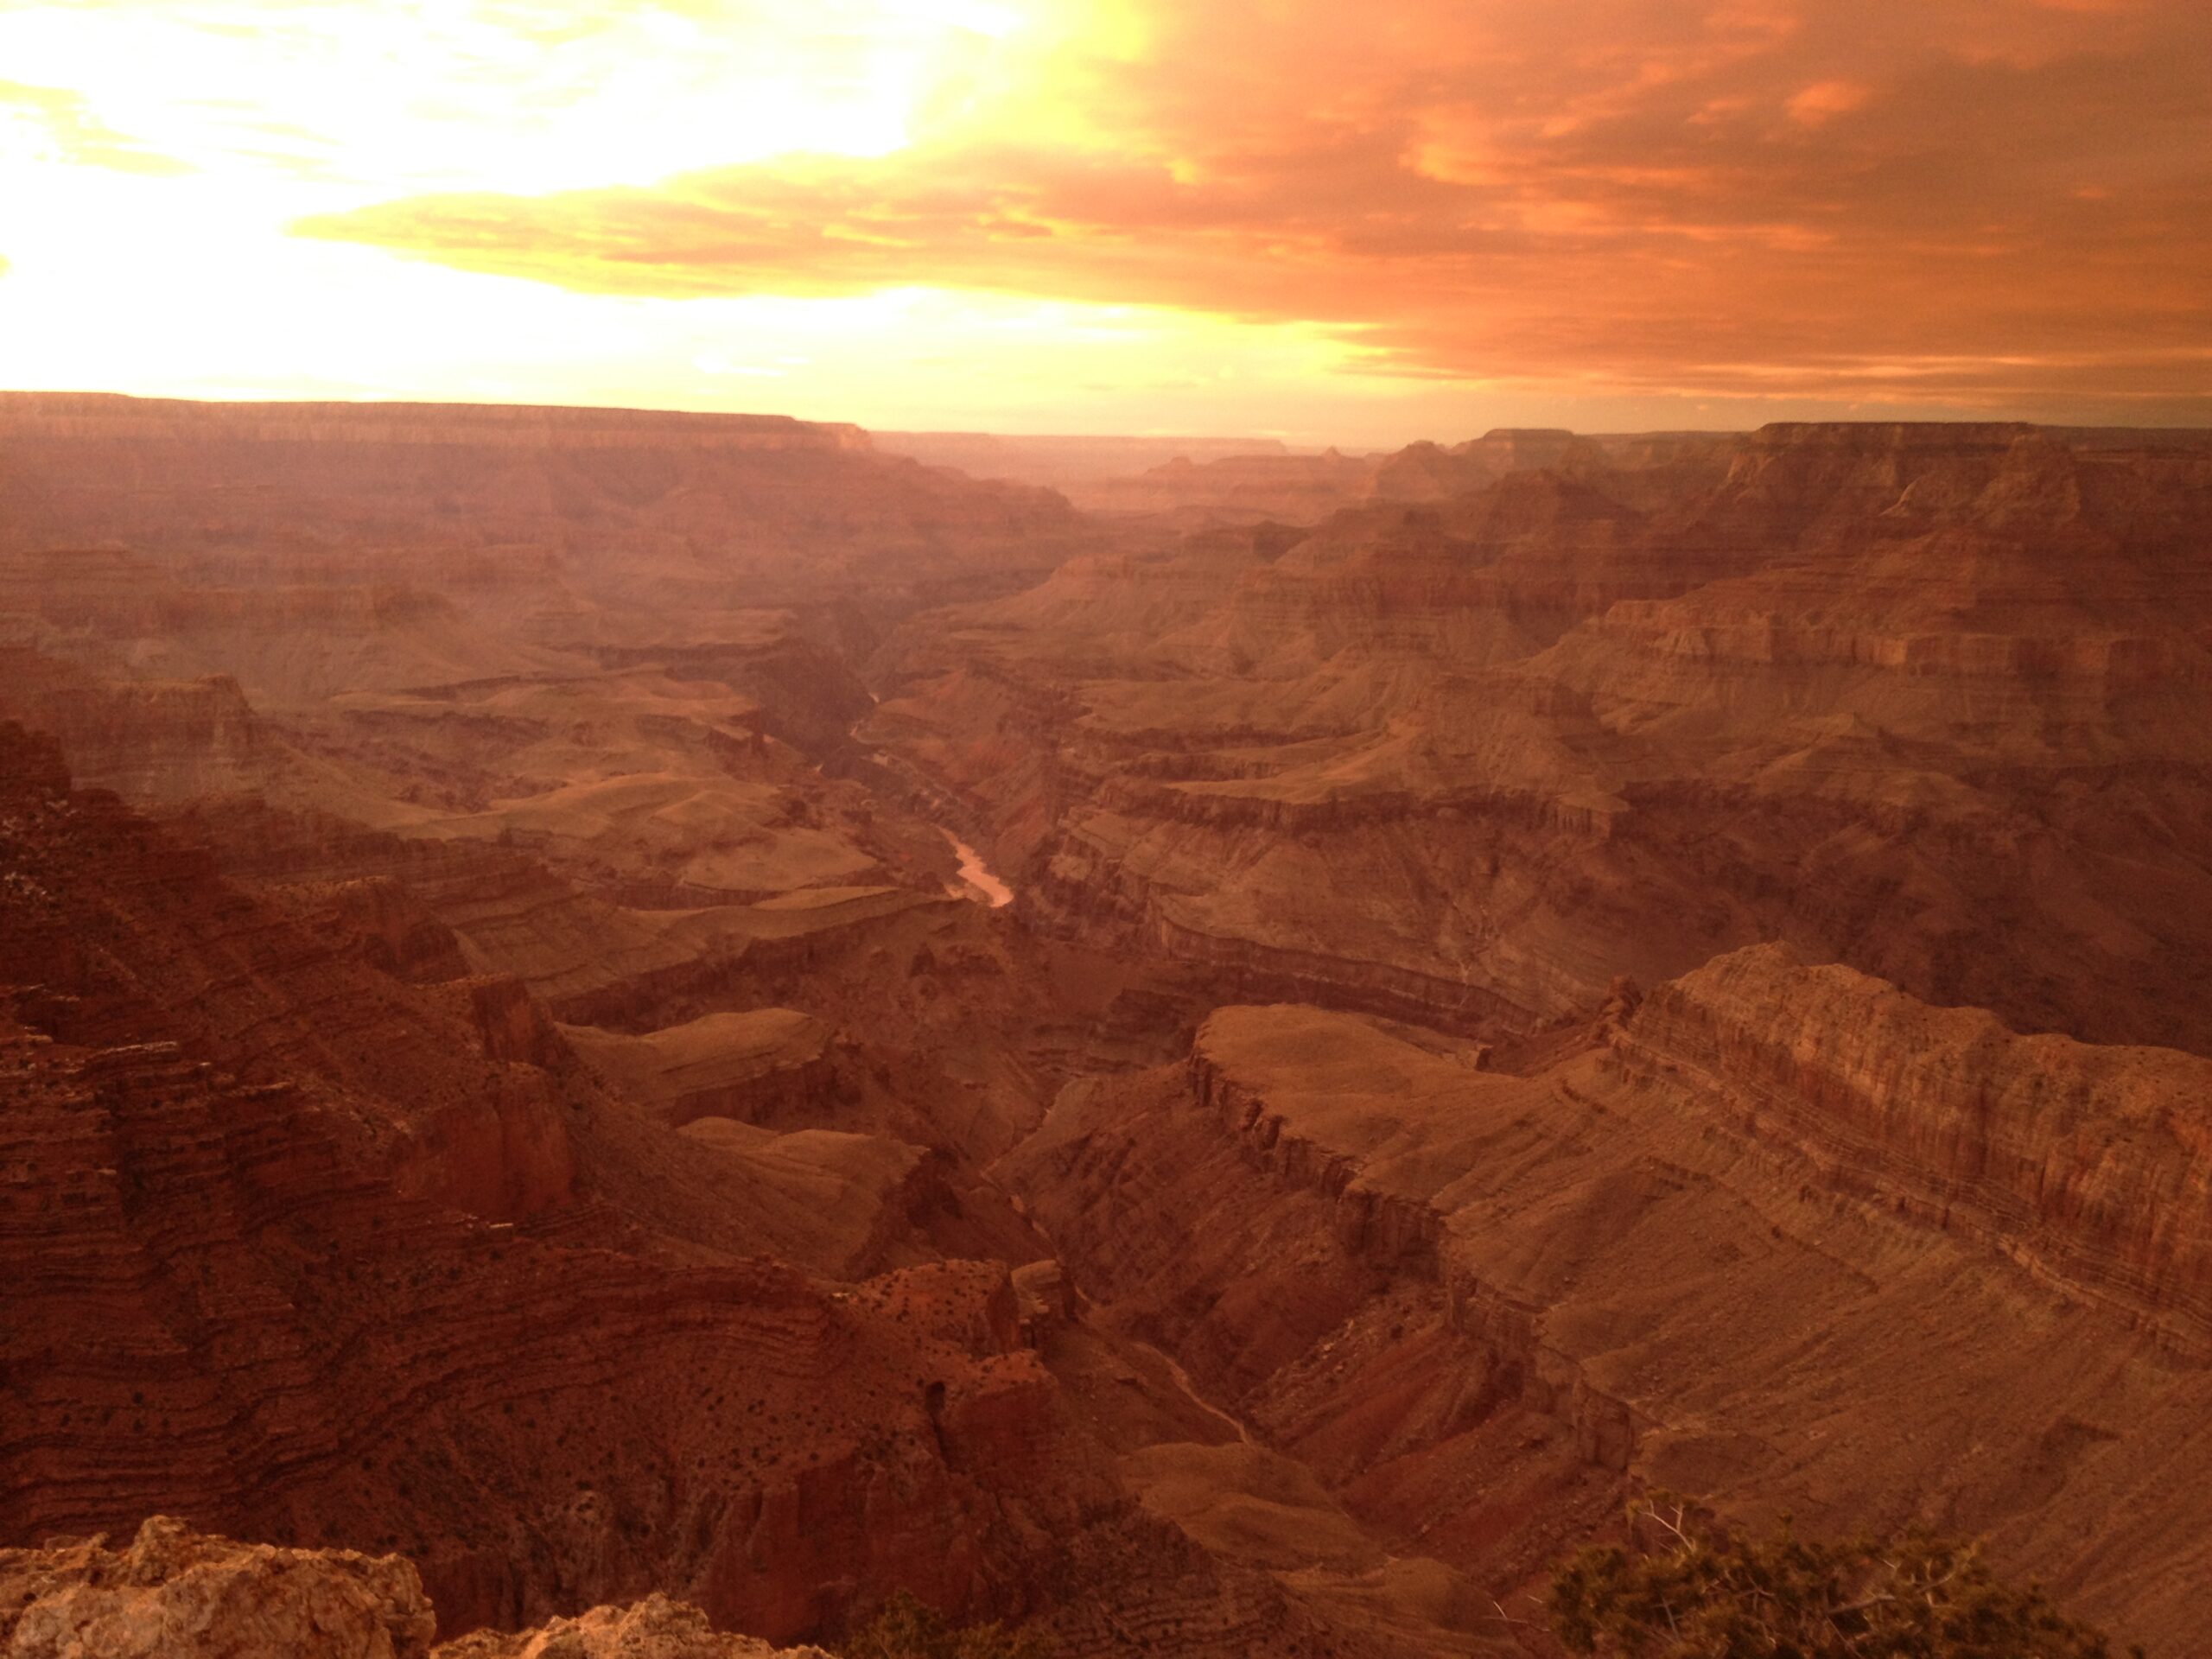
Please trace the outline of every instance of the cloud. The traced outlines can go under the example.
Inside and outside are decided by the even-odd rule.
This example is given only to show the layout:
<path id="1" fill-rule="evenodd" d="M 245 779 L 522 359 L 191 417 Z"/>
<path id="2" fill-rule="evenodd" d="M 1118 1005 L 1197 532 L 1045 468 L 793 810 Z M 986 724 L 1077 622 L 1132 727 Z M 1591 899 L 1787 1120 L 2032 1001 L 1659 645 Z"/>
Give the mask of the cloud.
<path id="1" fill-rule="evenodd" d="M 1789 99 L 1786 106 L 1792 117 L 1804 125 L 1817 126 L 1839 115 L 1861 108 L 1872 96 L 1872 89 L 1863 83 L 1834 79 L 1813 83 Z"/>
<path id="2" fill-rule="evenodd" d="M 2005 407 L 2164 406 L 2212 393 L 2212 10 L 2196 0 L 1874 0 L 1847 10 L 1804 0 L 1591 0 L 1570 9 L 1488 0 L 1448 8 L 1100 1 L 1022 79 L 951 86 L 915 122 L 916 143 L 880 156 L 784 155 L 623 188 L 415 195 L 301 222 L 298 232 L 596 294 L 836 296 L 921 286 L 1325 324 L 1373 367 L 1398 374 L 1717 395 L 1870 397 Z"/>
<path id="3" fill-rule="evenodd" d="M 93 111 L 89 99 L 81 92 L 62 88 L 0 80 L 0 131 L 11 121 L 29 130 L 33 151 L 43 150 L 65 162 L 156 176 L 185 174 L 196 170 L 189 163 L 150 149 L 106 124 Z"/>

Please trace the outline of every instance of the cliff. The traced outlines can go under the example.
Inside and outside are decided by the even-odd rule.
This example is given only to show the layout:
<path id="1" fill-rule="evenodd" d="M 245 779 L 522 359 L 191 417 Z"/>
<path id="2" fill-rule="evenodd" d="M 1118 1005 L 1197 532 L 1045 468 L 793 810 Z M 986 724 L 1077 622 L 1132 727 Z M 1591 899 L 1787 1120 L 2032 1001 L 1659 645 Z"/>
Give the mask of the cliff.
<path id="1" fill-rule="evenodd" d="M 2212 498 L 2204 446 L 1991 425 L 1817 424 L 1649 443 L 1513 433 L 1400 458 L 1433 480 L 1419 502 L 1371 500 L 1299 532 L 1209 531 L 1165 552 L 1070 563 L 1028 594 L 910 623 L 887 652 L 904 681 L 861 731 L 960 802 L 1037 925 L 1101 948 L 1165 955 L 1225 976 L 1224 995 L 1377 1009 L 1492 1037 L 1590 1005 L 1621 972 L 1653 984 L 1749 942 L 1783 937 L 1936 1002 L 1980 1005 L 2018 1027 L 2212 1052 L 2212 592 L 2198 531 Z"/>
<path id="2" fill-rule="evenodd" d="M 1783 1148 L 1816 1173 L 1822 1186 L 1968 1239 L 2080 1299 L 2105 1305 L 2200 1356 L 2212 1353 L 2212 1060 L 2165 1049 L 2088 1046 L 2061 1035 L 2018 1036 L 1984 1009 L 1932 1007 L 1847 967 L 1808 965 L 1783 945 L 1739 951 L 1653 992 L 1614 1044 L 1624 1075 L 1692 1092 L 1749 1139 Z"/>
<path id="3" fill-rule="evenodd" d="M 660 1590 L 696 1604 L 717 1624 L 784 1638 L 842 1631 L 903 1588 L 959 1617 L 1043 1617 L 1076 1656 L 1116 1652 L 1127 1630 L 1173 1630 L 1184 1650 L 1216 1658 L 1312 1637 L 1319 1616 L 1265 1572 L 1207 1548 L 1143 1503 L 1025 1332 L 1007 1262 L 1036 1257 L 1036 1235 L 965 1170 L 962 1143 L 1005 1144 L 1007 1082 L 954 1079 L 896 1041 L 943 987 L 1001 976 L 982 907 L 933 899 L 916 930 L 861 940 L 850 993 L 880 1047 L 852 1047 L 819 1092 L 777 1093 L 777 1112 L 860 1117 L 855 1128 L 765 1129 L 710 1116 L 675 1130 L 646 1086 L 632 1099 L 597 1075 L 518 980 L 451 969 L 451 942 L 395 883 L 231 882 L 208 851 L 71 782 L 54 743 L 0 723 L 0 1366 L 14 1407 L 0 1417 L 0 1530 L 19 1538 L 128 1529 L 156 1511 L 272 1547 L 405 1551 L 452 1633 L 569 1620 L 464 1653 L 570 1653 L 672 1637 L 688 1659 L 709 1639 L 690 1615 L 585 1612 Z M 56 1631 L 79 1613 L 164 1643 L 202 1601 L 95 1601 L 69 1589 L 31 1597 Z M 281 1625 L 288 1609 L 213 1561 L 185 1576 L 257 1630 Z M 755 1077 L 708 1044 L 676 1089 L 729 1109 Z M 359 1652 L 378 1614 L 336 1591 L 309 1592 Z M 772 1074 L 795 1038 L 818 1064 L 823 1027 L 795 1014 L 763 1052 Z M 1421 1645 L 1360 1641 L 1345 1651 L 1406 1659 Z M 138 1572 L 81 1548 L 105 1585 Z M 929 1145 L 880 1133 L 893 1120 Z"/>
<path id="4" fill-rule="evenodd" d="M 872 447 L 865 432 L 851 424 L 805 423 L 785 416 L 459 404 L 270 402 L 208 403 L 88 393 L 0 392 L 0 427 L 16 444 L 55 440 L 238 441 L 296 444 L 457 445 L 567 449 L 661 447 L 674 442 L 708 449 L 867 451 Z"/>
<path id="5" fill-rule="evenodd" d="M 1068 504 L 1046 489 L 976 480 L 876 450 L 859 429 L 770 416 L 505 406 L 308 404 L 206 404 L 72 394 L 13 393 L 0 398 L 0 436 L 9 456 L 0 477 L 0 553 L 23 556 L 119 543 L 200 588 L 217 572 L 228 588 L 310 582 L 374 557 L 383 580 L 428 590 L 507 586 L 527 569 L 542 597 L 549 563 L 576 590 L 632 604 L 649 587 L 716 608 L 855 597 L 899 606 L 938 585 L 1002 584 L 1016 571 L 1041 572 L 1083 532 Z"/>
<path id="6" fill-rule="evenodd" d="M 1012 1300 L 1002 1268 L 942 1269 L 880 1285 L 851 1305 L 785 1267 L 653 1246 L 649 1207 L 615 1218 L 594 1205 L 594 1189 L 625 1189 L 623 1119 L 510 982 L 411 986 L 219 879 L 210 861 L 97 794 L 71 794 L 53 747 L 1 726 L 0 961 L 42 976 L 9 992 L 0 1250 L 11 1292 L 0 1358 L 19 1404 L 0 1431 L 0 1523 L 15 1535 L 127 1525 L 151 1510 L 301 1543 L 406 1541 L 457 1625 L 507 1621 L 664 1584 L 687 1587 L 721 1615 L 790 1631 L 837 1617 L 855 1560 L 875 1586 L 905 1582 L 953 1605 L 1010 1594 L 989 1484 L 949 1471 L 961 1438 L 925 1410 L 917 1375 L 944 1382 L 958 1423 L 991 1424 L 1002 1408 L 1049 1435 L 1052 1402 L 990 1311 Z M 1065 1492 L 1091 1491 L 1074 1450 Z M 555 1444 L 598 1448 L 588 1459 L 548 1458 Z M 835 1372 L 849 1383 L 824 1403 L 819 1379 Z"/>
<path id="7" fill-rule="evenodd" d="M 171 802 L 245 790 L 260 780 L 272 745 L 235 679 L 223 674 L 188 682 L 111 683 L 25 647 L 0 647 L 0 713 L 58 737 L 71 760 L 73 774 L 88 785 L 111 789 L 141 803 Z"/>
<path id="8" fill-rule="evenodd" d="M 1982 1012 L 1927 1007 L 1885 983 L 1770 945 L 1735 952 L 1641 999 L 1624 989 L 1594 1020 L 1497 1050 L 1359 1016 L 1290 1007 L 1223 1009 L 1205 1024 L 1185 1068 L 1074 1085 L 1004 1168 L 1105 1316 L 1154 1338 L 1274 1445 L 1313 1467 L 1361 1519 L 1500 1586 L 1540 1573 L 1546 1554 L 1642 1483 L 1696 1492 L 1748 1521 L 1789 1512 L 1820 1532 L 1921 1523 L 1989 1534 L 2007 1570 L 2044 1578 L 2085 1611 L 2142 1637 L 2180 1640 L 2202 1617 L 2183 1568 L 2206 1477 L 2194 1439 L 2172 1431 L 2212 1401 L 2202 1287 L 2212 1209 L 2205 1179 L 2206 1061 L 2184 1053 L 2015 1035 Z M 2094 1544 L 2065 1516 L 2100 1516 Z"/>

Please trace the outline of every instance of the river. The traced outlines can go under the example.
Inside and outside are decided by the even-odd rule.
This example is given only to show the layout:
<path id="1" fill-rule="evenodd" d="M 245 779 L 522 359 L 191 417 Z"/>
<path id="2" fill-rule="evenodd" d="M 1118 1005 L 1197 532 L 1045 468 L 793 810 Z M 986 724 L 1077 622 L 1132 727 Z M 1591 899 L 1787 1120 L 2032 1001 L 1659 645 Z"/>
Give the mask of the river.
<path id="1" fill-rule="evenodd" d="M 959 862 L 959 876 L 967 891 L 960 894 L 998 909 L 1012 903 L 1014 892 L 990 870 L 976 849 L 941 826 L 940 831 L 952 845 Z"/>

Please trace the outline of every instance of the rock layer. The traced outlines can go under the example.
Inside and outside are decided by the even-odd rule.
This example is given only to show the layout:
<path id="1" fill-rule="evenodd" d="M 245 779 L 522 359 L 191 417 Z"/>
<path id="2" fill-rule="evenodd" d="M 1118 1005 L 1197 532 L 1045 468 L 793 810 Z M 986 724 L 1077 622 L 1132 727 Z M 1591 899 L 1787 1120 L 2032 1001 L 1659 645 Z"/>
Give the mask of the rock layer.
<path id="1" fill-rule="evenodd" d="M 1981 1013 L 1927 1007 L 1879 981 L 1770 947 L 1738 952 L 1584 1026 L 1497 1053 L 1418 1029 L 1304 1007 L 1224 1009 L 1206 1023 L 1185 1069 L 1071 1087 L 1006 1172 L 1109 1316 L 1178 1355 L 1201 1386 L 1328 1479 L 1357 1516 L 1497 1585 L 1540 1570 L 1547 1550 L 1599 1518 L 1627 1481 L 1697 1491 L 1747 1520 L 1789 1510 L 1822 1531 L 1919 1523 L 1991 1533 L 2008 1568 L 2046 1578 L 2086 1610 L 2143 1637 L 2178 1641 L 2202 1618 L 2190 1572 L 2205 1445 L 2186 1425 L 2212 1401 L 2200 1264 L 2212 1209 L 2202 1172 L 2208 1063 L 2188 1054 L 2016 1036 Z"/>
<path id="2" fill-rule="evenodd" d="M 1505 1609 L 1643 1483 L 1695 1491 L 1742 1519 L 1991 1532 L 2001 1561 L 2132 1633 L 2184 1642 L 2199 1628 L 2212 1306 L 2203 1109 L 2212 1018 L 2212 594 L 2202 555 L 2212 448 L 2167 435 L 1898 426 L 1595 440 L 1525 431 L 1379 458 L 1210 455 L 1120 487 L 1139 446 L 1030 446 L 1128 508 L 1109 520 L 877 452 L 848 429 L 627 412 L 245 409 L 16 397 L 0 411 L 0 1530 L 126 1531 L 158 1510 L 278 1544 L 405 1550 L 474 1654 L 748 1650 L 725 1630 L 832 1640 L 902 1587 L 959 1616 L 1037 1618 L 1068 1653 L 1478 1655 L 1521 1647 Z M 1003 910 L 947 897 L 966 861 L 1006 874 Z"/>
<path id="3" fill-rule="evenodd" d="M 1233 996 L 1294 995 L 1497 1034 L 1589 1005 L 1617 973 L 1656 983 L 1732 947 L 1779 937 L 1940 1001 L 1986 1007 L 2016 1027 L 2212 1052 L 2212 594 L 2198 528 L 2212 505 L 2212 450 L 2136 435 L 2099 441 L 2022 426 L 1784 426 L 1688 447 L 1520 445 L 1554 458 L 1481 485 L 1438 481 L 1429 500 L 1347 508 L 1302 535 L 1210 531 L 1170 552 L 1070 563 L 1032 593 L 910 623 L 884 656 L 905 683 L 862 730 L 955 796 L 1036 923 L 1096 946 L 1160 953 L 1205 966 Z"/>

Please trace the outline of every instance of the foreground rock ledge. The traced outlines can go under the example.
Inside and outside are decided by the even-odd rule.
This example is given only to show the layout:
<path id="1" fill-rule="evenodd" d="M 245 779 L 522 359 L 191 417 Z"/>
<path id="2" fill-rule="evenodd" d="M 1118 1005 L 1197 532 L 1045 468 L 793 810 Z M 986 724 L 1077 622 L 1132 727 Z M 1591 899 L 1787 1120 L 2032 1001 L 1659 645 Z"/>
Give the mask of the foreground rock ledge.
<path id="1" fill-rule="evenodd" d="M 778 1649 L 756 1638 L 714 1632 L 702 1611 L 657 1594 L 629 1607 L 603 1607 L 521 1633 L 479 1632 L 435 1646 L 435 1617 L 413 1565 L 399 1556 L 246 1544 L 191 1531 L 177 1520 L 157 1516 L 146 1521 L 127 1549 L 112 1550 L 103 1535 L 38 1549 L 0 1550 L 0 1659 L 829 1659 L 816 1648 Z"/>

